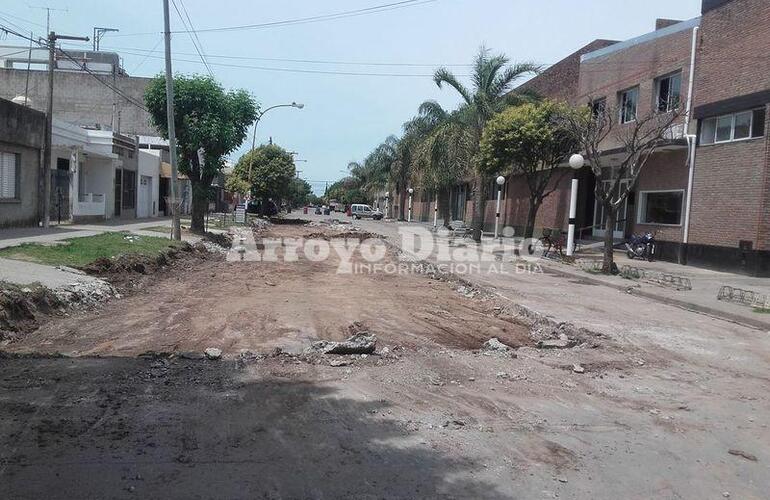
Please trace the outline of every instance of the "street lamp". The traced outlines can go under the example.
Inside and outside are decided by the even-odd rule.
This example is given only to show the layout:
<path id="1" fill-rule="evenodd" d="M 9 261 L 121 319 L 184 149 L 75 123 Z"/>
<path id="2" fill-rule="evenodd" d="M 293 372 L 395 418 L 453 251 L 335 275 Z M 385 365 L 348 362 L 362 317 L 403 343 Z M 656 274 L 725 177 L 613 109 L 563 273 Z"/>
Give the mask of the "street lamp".
<path id="1" fill-rule="evenodd" d="M 567 256 L 572 257 L 574 250 L 575 226 L 577 205 L 578 187 L 578 179 L 573 177 L 571 185 L 571 191 L 569 217 L 569 221 L 567 245 Z M 569 159 L 569 167 L 576 171 L 580 170 L 585 164 L 585 158 L 580 154 L 573 154 Z"/>
<path id="2" fill-rule="evenodd" d="M 256 137 L 257 127 L 259 122 L 264 115 L 270 110 L 282 107 L 290 107 L 302 110 L 305 104 L 293 102 L 289 104 L 281 104 L 272 106 L 265 109 L 257 112 L 257 116 L 255 120 L 253 134 L 252 145 L 251 152 L 253 153 L 256 143 Z M 251 176 L 251 161 L 249 167 L 249 179 Z"/>
<path id="3" fill-rule="evenodd" d="M 414 190 L 413 188 L 409 188 L 408 191 L 409 195 L 408 216 L 408 221 L 406 222 L 411 222 L 412 218 L 412 197 Z"/>
<path id="4" fill-rule="evenodd" d="M 497 187 L 497 191 L 496 214 L 495 223 L 494 238 L 497 239 L 498 235 L 500 216 L 501 197 L 502 193 L 502 187 L 505 183 L 505 177 L 501 175 L 497 177 L 496 181 Z"/>

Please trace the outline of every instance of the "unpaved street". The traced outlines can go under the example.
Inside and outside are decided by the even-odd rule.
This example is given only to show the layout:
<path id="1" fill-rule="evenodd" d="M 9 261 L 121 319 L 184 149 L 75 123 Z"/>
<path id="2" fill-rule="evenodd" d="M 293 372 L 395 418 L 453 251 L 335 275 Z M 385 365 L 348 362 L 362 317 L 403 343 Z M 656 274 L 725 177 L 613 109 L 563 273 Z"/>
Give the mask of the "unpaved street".
<path id="1" fill-rule="evenodd" d="M 566 282 L 550 276 L 520 276 L 494 292 L 429 275 L 337 275 L 337 259 L 315 263 L 301 257 L 297 263 L 205 261 L 196 269 L 170 276 L 97 310 L 51 321 L 22 340 L 3 347 L 9 354 L 0 360 L 0 482 L 8 498 L 605 498 L 765 498 L 770 486 L 768 443 L 770 348 L 766 334 L 598 287 L 568 283 L 581 300 L 560 305 L 536 286 L 544 280 L 557 295 Z M 341 340 L 362 328 L 378 336 L 377 352 L 367 357 L 299 355 L 315 339 Z M 315 235 L 331 239 L 335 233 L 324 226 L 271 226 L 260 237 Z M 539 349 L 536 341 L 554 337 L 563 331 L 578 345 L 565 349 Z M 517 348 L 515 356 L 479 350 L 491 336 Z M 557 319 L 524 317 L 511 300 L 515 291 L 529 308 Z M 221 347 L 225 358 L 215 361 L 188 358 L 208 347 Z M 558 325 L 559 311 L 572 310 L 581 329 Z M 46 358 L 39 353 L 65 353 L 68 357 Z M 630 324 L 617 322 L 625 314 Z"/>

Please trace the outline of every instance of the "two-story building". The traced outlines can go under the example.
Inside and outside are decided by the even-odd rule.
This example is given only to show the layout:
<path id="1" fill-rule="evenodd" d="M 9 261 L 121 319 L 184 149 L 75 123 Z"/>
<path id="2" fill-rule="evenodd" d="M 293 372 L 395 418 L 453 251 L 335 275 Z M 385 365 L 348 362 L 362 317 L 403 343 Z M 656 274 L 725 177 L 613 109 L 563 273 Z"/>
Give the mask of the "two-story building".
<path id="1" fill-rule="evenodd" d="M 757 275 L 770 276 L 770 137 L 767 124 L 770 94 L 770 4 L 767 0 L 703 0 L 695 76 L 693 119 L 697 121 L 698 145 L 693 164 L 691 215 L 685 235 L 687 261 L 692 264 L 716 265 Z"/>

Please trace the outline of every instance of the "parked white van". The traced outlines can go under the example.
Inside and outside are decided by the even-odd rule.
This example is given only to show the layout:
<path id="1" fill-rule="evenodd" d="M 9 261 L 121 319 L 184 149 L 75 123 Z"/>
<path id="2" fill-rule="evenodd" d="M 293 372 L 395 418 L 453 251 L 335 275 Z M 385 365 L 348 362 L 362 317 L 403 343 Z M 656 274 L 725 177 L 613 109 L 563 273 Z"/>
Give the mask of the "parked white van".
<path id="1" fill-rule="evenodd" d="M 372 209 L 372 207 L 368 205 L 362 204 L 351 204 L 351 215 L 356 219 L 367 218 L 371 218 L 375 220 L 379 220 L 383 218 L 383 213 L 378 210 Z"/>

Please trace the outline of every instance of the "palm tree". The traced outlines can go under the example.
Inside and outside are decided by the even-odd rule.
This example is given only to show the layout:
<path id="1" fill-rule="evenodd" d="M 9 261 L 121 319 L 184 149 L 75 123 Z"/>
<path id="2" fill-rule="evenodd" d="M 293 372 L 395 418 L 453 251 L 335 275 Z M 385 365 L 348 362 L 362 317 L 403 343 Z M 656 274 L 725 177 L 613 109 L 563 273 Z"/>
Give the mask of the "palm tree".
<path id="1" fill-rule="evenodd" d="M 531 63 L 519 63 L 509 66 L 509 59 L 504 55 L 491 55 L 489 50 L 482 46 L 475 59 L 471 76 L 472 88 L 467 88 L 449 69 L 441 68 L 434 73 L 434 81 L 441 89 L 445 84 L 455 89 L 463 100 L 463 122 L 469 139 L 469 156 L 474 178 L 474 202 L 472 216 L 473 239 L 480 242 L 483 228 L 486 178 L 480 167 L 479 146 L 483 130 L 490 118 L 506 106 L 515 103 L 520 97 L 512 93 L 514 83 L 528 73 L 537 73 L 541 67 Z"/>
<path id="2" fill-rule="evenodd" d="M 434 101 L 426 101 L 420 107 L 419 119 L 423 121 L 426 132 L 418 148 L 415 166 L 415 174 L 420 184 L 436 192 L 438 196 L 440 216 L 445 226 L 449 225 L 450 219 L 449 200 L 451 187 L 465 179 L 470 171 L 473 138 L 469 133 L 468 120 L 470 116 L 466 105 L 453 112 L 448 112 Z"/>

